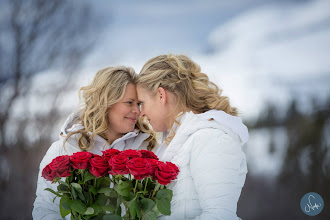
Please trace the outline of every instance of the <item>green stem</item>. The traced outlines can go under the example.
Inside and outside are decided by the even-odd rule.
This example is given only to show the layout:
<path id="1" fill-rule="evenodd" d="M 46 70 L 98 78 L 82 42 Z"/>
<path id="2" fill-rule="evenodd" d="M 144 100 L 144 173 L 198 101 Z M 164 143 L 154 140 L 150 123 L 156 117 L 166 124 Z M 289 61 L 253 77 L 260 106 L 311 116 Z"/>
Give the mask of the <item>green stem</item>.
<path id="1" fill-rule="evenodd" d="M 153 198 L 157 190 L 159 189 L 160 185 L 158 182 L 157 185 L 153 192 L 151 199 L 152 198 Z"/>
<path id="2" fill-rule="evenodd" d="M 135 184 L 134 191 L 134 196 L 136 194 L 136 190 L 138 182 L 138 181 L 137 179 Z"/>
<path id="3" fill-rule="evenodd" d="M 147 177 L 144 189 L 145 192 L 147 187 L 148 181 L 150 177 Z"/>

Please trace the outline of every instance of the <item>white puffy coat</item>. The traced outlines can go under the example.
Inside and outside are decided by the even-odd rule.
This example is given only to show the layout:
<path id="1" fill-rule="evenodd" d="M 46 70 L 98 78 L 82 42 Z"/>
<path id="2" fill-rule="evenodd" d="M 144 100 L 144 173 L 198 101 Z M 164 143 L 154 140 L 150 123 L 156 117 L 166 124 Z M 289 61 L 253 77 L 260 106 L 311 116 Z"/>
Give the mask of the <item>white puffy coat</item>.
<path id="1" fill-rule="evenodd" d="M 228 220 L 239 220 L 236 213 L 237 207 L 237 203 L 246 178 L 247 170 L 246 157 L 240 146 L 248 141 L 248 132 L 246 127 L 242 122 L 240 118 L 229 115 L 222 111 L 212 110 L 202 114 L 196 114 L 189 112 L 182 116 L 180 120 L 181 125 L 177 128 L 175 136 L 169 145 L 161 156 L 160 160 L 165 161 L 170 161 L 178 166 L 180 171 L 176 181 L 170 184 L 168 188 L 173 189 L 173 197 L 171 203 L 171 216 L 159 216 L 158 219 L 166 219 L 177 220 L 192 219 L 211 220 L 215 219 Z"/>
<path id="2" fill-rule="evenodd" d="M 42 177 L 42 171 L 46 165 L 50 163 L 55 157 L 62 155 L 72 155 L 73 153 L 81 151 L 76 141 L 77 135 L 74 135 L 69 138 L 65 144 L 65 147 L 63 147 L 63 143 L 67 134 L 71 131 L 80 129 L 83 125 L 73 123 L 78 115 L 78 113 L 72 113 L 68 118 L 63 125 L 61 130 L 60 139 L 52 144 L 48 150 L 46 154 L 42 160 L 40 165 L 37 186 L 36 197 L 32 214 L 33 215 L 33 219 L 38 220 L 42 219 L 47 220 L 53 220 L 62 219 L 59 209 L 59 198 L 55 199 L 54 204 L 53 201 L 55 195 L 43 189 L 50 188 L 57 192 L 57 184 L 53 184 Z M 102 151 L 107 149 L 112 148 L 120 150 L 133 149 L 139 149 L 137 150 L 146 149 L 148 144 L 148 142 L 143 141 L 150 136 L 149 134 L 140 132 L 139 130 L 135 130 L 126 134 L 122 137 L 114 141 L 111 145 L 105 140 L 99 136 L 95 136 L 94 141 L 95 146 L 91 153 L 102 155 Z M 65 219 L 70 219 L 69 214 Z"/>

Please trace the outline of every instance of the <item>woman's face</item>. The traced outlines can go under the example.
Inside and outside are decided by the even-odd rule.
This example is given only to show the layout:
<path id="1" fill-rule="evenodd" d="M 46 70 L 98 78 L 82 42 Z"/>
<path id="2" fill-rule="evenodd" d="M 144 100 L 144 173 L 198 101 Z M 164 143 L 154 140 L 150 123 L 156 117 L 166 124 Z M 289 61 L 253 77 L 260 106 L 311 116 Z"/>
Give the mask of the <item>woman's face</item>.
<path id="1" fill-rule="evenodd" d="M 108 130 L 111 134 L 116 136 L 120 134 L 124 134 L 134 130 L 140 112 L 138 104 L 137 94 L 135 85 L 131 83 L 128 83 L 123 98 L 117 103 L 112 106 L 109 110 L 108 117 L 109 123 Z"/>
<path id="2" fill-rule="evenodd" d="M 170 128 L 170 124 L 169 111 L 166 105 L 163 103 L 159 93 L 153 96 L 147 91 L 139 86 L 137 86 L 138 99 L 140 103 L 141 107 L 140 109 L 141 111 L 141 116 L 146 116 L 154 131 L 158 132 L 162 132 L 166 131 Z"/>

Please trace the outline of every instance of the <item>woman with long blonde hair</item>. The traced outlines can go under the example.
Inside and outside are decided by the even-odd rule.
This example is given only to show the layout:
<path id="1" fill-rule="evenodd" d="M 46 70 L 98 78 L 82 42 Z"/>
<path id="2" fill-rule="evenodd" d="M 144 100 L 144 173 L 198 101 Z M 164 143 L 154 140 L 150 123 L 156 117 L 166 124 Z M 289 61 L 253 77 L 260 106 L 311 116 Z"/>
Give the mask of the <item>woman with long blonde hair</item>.
<path id="1" fill-rule="evenodd" d="M 156 132 L 163 132 L 163 143 L 156 153 L 160 160 L 173 162 L 179 167 L 180 171 L 176 181 L 168 186 L 173 190 L 173 197 L 171 203 L 171 216 L 160 216 L 159 219 L 199 219 L 208 220 L 215 219 L 238 220 L 236 213 L 238 201 L 247 173 L 246 157 L 240 146 L 248 141 L 248 132 L 246 127 L 242 122 L 241 118 L 237 117 L 238 110 L 230 105 L 228 97 L 222 95 L 217 85 L 211 82 L 206 74 L 202 73 L 200 67 L 185 55 L 158 55 L 149 60 L 143 67 L 138 77 L 137 86 L 138 98 L 141 103 L 141 115 L 146 117 Z"/>
<path id="2" fill-rule="evenodd" d="M 34 219 L 61 219 L 59 207 L 59 199 L 55 199 L 54 204 L 52 194 L 43 189 L 50 188 L 56 191 L 56 184 L 52 184 L 41 177 L 43 168 L 59 155 L 71 155 L 76 152 L 83 151 L 88 151 L 102 156 L 102 151 L 111 148 L 120 150 L 133 149 L 139 149 L 152 150 L 156 143 L 155 134 L 149 127 L 148 123 L 144 122 L 139 116 L 140 112 L 138 104 L 136 89 L 136 82 L 137 76 L 134 70 L 129 67 L 108 67 L 97 72 L 91 84 L 80 89 L 79 91 L 81 102 L 81 107 L 75 112 L 69 116 L 62 127 L 58 141 L 54 142 L 49 149 L 41 162 L 37 186 L 36 199 L 34 203 L 33 216 Z"/>

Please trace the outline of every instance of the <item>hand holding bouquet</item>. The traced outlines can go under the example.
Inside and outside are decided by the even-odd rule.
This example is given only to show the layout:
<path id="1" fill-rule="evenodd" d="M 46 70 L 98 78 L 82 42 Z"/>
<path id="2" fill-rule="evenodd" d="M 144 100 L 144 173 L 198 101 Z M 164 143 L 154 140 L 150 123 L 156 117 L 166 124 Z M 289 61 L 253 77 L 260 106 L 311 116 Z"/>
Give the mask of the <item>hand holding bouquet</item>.
<path id="1" fill-rule="evenodd" d="M 75 153 L 71 156 L 65 155 L 57 157 L 43 169 L 42 176 L 53 183 L 58 183 L 57 192 L 49 188 L 45 189 L 57 195 L 53 198 L 60 197 L 60 211 L 62 218 L 71 213 L 71 219 L 155 219 L 159 214 L 170 215 L 170 204 L 172 197 L 172 190 L 166 189 L 166 185 L 175 180 L 179 172 L 178 167 L 172 163 L 159 161 L 157 157 L 153 152 L 144 150 L 131 150 L 121 151 L 113 149 L 104 151 L 102 156 L 97 155 L 87 152 L 79 152 Z"/>

